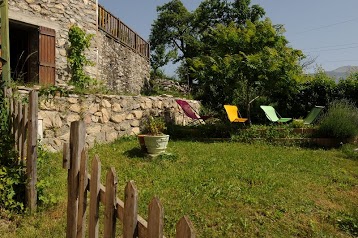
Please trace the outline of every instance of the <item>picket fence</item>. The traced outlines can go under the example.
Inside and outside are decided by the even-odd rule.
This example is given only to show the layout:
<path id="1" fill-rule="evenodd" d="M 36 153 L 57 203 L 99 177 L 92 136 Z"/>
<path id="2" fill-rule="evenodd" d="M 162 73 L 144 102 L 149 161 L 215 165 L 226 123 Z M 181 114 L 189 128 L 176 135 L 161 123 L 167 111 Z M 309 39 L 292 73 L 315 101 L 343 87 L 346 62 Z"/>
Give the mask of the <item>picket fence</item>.
<path id="1" fill-rule="evenodd" d="M 116 229 L 117 219 L 122 223 L 122 238 L 129 238 L 137 237 L 142 238 L 160 238 L 164 237 L 163 231 L 164 221 L 164 215 L 163 208 L 158 198 L 153 198 L 149 206 L 148 217 L 148 222 L 137 214 L 138 206 L 138 193 L 135 185 L 133 181 L 129 181 L 125 188 L 125 197 L 123 202 L 116 197 L 117 187 L 117 178 L 114 168 L 110 168 L 106 175 L 106 181 L 105 186 L 101 184 L 100 180 L 101 174 L 101 164 L 100 159 L 96 156 L 92 161 L 91 170 L 91 174 L 88 174 L 87 167 L 88 156 L 85 147 L 85 139 L 86 131 L 84 121 L 71 122 L 70 131 L 70 139 L 69 144 L 64 144 L 63 157 L 63 167 L 68 169 L 68 192 L 67 215 L 67 229 L 66 238 L 85 237 L 85 233 L 91 238 L 95 238 L 99 237 L 100 202 L 104 205 L 103 224 L 104 224 L 103 237 L 108 238 L 113 238 L 116 234 Z M 184 216 L 179 221 L 176 226 L 176 238 L 194 238 L 195 234 L 193 226 L 188 217 Z M 90 192 L 89 205 L 87 199 L 88 192 Z M 89 213 L 87 218 L 87 204 L 89 207 Z M 88 221 L 88 232 L 86 229 L 86 221 Z"/>
<path id="2" fill-rule="evenodd" d="M 6 93 L 10 106 L 10 121 L 12 135 L 15 143 L 13 148 L 17 151 L 19 158 L 19 163 L 26 164 L 26 176 L 27 180 L 26 189 L 26 207 L 32 212 L 36 210 L 37 206 L 37 192 L 36 188 L 37 176 L 37 151 L 38 117 L 38 91 L 30 91 L 28 98 L 28 103 L 24 103 L 23 98 L 15 98 L 11 89 L 4 89 L 8 92 Z"/>

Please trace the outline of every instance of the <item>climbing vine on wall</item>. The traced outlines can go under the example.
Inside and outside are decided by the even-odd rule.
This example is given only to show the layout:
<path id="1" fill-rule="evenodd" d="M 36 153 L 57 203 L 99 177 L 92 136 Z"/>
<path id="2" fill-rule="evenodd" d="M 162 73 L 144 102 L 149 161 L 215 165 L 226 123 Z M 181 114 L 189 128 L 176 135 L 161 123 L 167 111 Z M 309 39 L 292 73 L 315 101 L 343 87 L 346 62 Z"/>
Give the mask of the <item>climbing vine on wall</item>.
<path id="1" fill-rule="evenodd" d="M 85 89 L 94 84 L 96 80 L 88 76 L 84 71 L 84 67 L 94 64 L 86 58 L 85 54 L 85 50 L 89 49 L 91 40 L 94 36 L 92 34 L 88 34 L 84 31 L 77 25 L 73 25 L 69 30 L 68 36 L 70 45 L 68 51 L 68 57 L 67 57 L 72 76 L 71 77 L 70 83 L 74 85 L 78 89 Z"/>

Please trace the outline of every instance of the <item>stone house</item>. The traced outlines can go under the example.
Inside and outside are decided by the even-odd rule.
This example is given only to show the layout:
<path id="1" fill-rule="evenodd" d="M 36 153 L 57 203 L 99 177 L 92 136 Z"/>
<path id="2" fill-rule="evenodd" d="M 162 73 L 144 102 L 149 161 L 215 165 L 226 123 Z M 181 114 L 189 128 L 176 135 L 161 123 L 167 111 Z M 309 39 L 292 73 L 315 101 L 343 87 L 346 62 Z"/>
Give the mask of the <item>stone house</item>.
<path id="1" fill-rule="evenodd" d="M 149 78 L 150 67 L 149 62 L 149 44 L 131 29 L 105 9 L 98 4 L 98 0 L 10 0 L 9 5 L 10 33 L 10 49 L 12 77 L 16 80 L 26 83 L 48 85 L 67 84 L 70 78 L 67 62 L 68 32 L 70 27 L 75 24 L 94 36 L 91 42 L 91 46 L 86 55 L 88 59 L 92 61 L 95 65 L 86 67 L 86 71 L 90 76 L 95 78 L 117 93 L 140 94 L 145 81 Z"/>

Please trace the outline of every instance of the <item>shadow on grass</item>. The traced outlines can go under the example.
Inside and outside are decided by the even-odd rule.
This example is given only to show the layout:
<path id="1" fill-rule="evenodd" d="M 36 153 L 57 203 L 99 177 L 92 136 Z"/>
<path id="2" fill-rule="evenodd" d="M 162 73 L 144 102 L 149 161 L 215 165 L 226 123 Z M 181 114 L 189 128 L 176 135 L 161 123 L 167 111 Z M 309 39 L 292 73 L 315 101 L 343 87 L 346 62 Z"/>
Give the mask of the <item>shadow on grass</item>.
<path id="1" fill-rule="evenodd" d="M 145 157 L 145 153 L 139 148 L 132 148 L 132 149 L 125 151 L 124 154 L 126 156 L 129 158 L 140 158 Z"/>

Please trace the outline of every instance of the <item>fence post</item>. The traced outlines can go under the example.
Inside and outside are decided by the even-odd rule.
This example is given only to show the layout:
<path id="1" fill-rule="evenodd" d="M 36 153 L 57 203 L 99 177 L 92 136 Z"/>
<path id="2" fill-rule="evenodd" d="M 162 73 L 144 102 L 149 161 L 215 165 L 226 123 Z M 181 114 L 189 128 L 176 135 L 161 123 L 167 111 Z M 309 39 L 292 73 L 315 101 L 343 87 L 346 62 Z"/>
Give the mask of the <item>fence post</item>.
<path id="1" fill-rule="evenodd" d="M 66 238 L 75 238 L 77 235 L 78 206 L 79 180 L 79 173 L 80 161 L 81 153 L 84 148 L 85 144 L 85 123 L 82 121 L 76 121 L 71 123 L 70 132 L 70 168 L 68 172 L 68 193 L 67 216 L 67 229 Z"/>
<path id="2" fill-rule="evenodd" d="M 131 238 L 135 237 L 137 228 L 137 221 L 138 199 L 138 195 L 136 187 L 134 183 L 134 181 L 129 181 L 126 186 L 125 190 L 124 209 L 123 230 L 123 238 Z"/>
<path id="3" fill-rule="evenodd" d="M 148 238 L 162 238 L 163 236 L 163 232 L 164 220 L 163 222 L 164 216 L 164 210 L 158 198 L 153 198 L 149 206 L 148 223 Z"/>
<path id="4" fill-rule="evenodd" d="M 38 104 L 38 93 L 35 91 L 31 91 L 29 97 L 29 103 L 28 126 L 28 141 L 27 150 L 26 171 L 27 175 L 26 196 L 26 202 L 28 209 L 29 207 L 30 212 L 34 212 L 36 210 L 37 202 L 37 192 L 35 187 L 37 180 L 37 138 Z"/>
<path id="5" fill-rule="evenodd" d="M 96 155 L 92 162 L 91 169 L 92 169 L 91 173 L 90 186 L 90 191 L 89 224 L 89 238 L 98 238 L 99 224 L 98 222 L 99 218 L 99 208 L 100 198 L 99 196 L 100 190 L 101 164 L 99 159 Z"/>
<path id="6" fill-rule="evenodd" d="M 106 177 L 106 181 L 105 202 L 105 209 L 104 234 L 104 238 L 114 238 L 115 236 L 116 218 L 115 214 L 116 204 L 116 198 L 117 180 L 113 166 L 108 172 Z"/>
<path id="7" fill-rule="evenodd" d="M 179 221 L 176 226 L 176 238 L 195 238 L 195 235 L 194 228 L 190 220 L 187 216 L 183 216 Z"/>
<path id="8" fill-rule="evenodd" d="M 83 149 L 81 155 L 80 169 L 79 178 L 79 208 L 77 232 L 77 237 L 80 238 L 84 238 L 85 236 L 85 228 L 86 228 L 85 224 L 86 218 L 87 198 L 88 177 L 87 170 L 87 161 L 88 157 L 87 152 L 85 149 Z"/>

